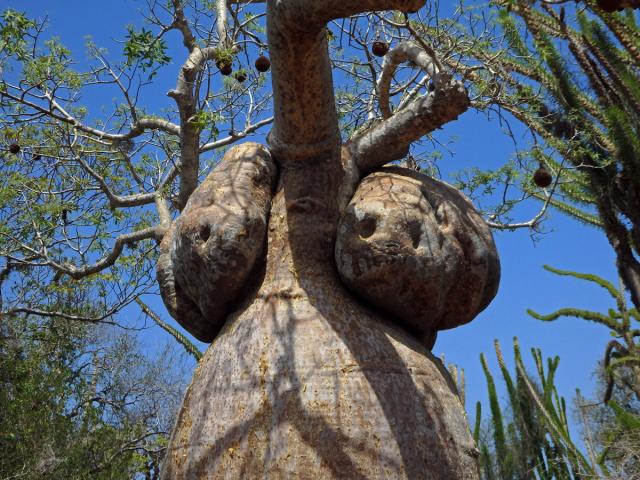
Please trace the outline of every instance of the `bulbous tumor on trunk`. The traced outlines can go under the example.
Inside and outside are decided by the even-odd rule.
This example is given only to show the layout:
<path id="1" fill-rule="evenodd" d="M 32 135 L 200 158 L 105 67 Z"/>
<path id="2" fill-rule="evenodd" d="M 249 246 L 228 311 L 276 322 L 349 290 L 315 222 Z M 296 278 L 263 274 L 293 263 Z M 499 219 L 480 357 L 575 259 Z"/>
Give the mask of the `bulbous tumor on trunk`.
<path id="1" fill-rule="evenodd" d="M 334 158 L 319 170 L 317 163 L 278 160 L 280 176 L 277 191 L 271 200 L 269 158 L 253 146 L 251 154 L 239 155 L 249 163 L 229 167 L 235 174 L 210 175 L 183 212 L 160 259 L 157 273 L 166 280 L 163 297 L 176 312 L 185 305 L 197 312 L 194 330 L 210 335 L 224 325 L 197 368 L 182 405 L 163 466 L 162 479 L 383 479 L 478 480 L 477 453 L 456 388 L 444 368 L 417 339 L 424 322 L 412 330 L 396 326 L 392 317 L 359 301 L 344 285 L 333 262 L 334 240 L 338 223 L 342 186 L 352 179 Z M 393 294 L 436 311 L 437 323 L 428 318 L 428 328 L 444 328 L 459 309 L 465 314 L 483 307 L 493 295 L 499 272 L 490 235 L 466 200 L 447 186 L 401 169 L 384 169 L 364 179 L 342 219 L 336 250 L 339 269 L 344 271 L 346 251 L 356 256 L 349 268 L 365 279 L 368 272 L 377 272 L 388 283 L 371 284 L 376 295 Z M 224 309 L 225 295 L 238 295 L 241 275 L 249 281 L 251 262 L 262 262 L 261 221 L 248 240 L 239 241 L 238 226 L 252 223 L 238 211 L 252 212 L 249 219 L 269 215 L 265 272 L 253 290 L 243 292 L 245 302 L 233 312 Z M 424 282 L 429 275 L 437 276 L 442 290 L 425 291 L 418 285 L 403 292 L 401 287 L 410 281 L 409 274 Z M 469 301 L 454 283 L 471 277 L 474 272 L 484 284 L 483 294 L 471 289 Z M 227 267 L 236 251 L 249 259 L 238 274 Z M 446 297 L 458 299 L 458 304 L 447 305 Z M 230 153 L 229 162 L 239 161 Z"/>
<path id="2" fill-rule="evenodd" d="M 263 260 L 266 228 L 276 174 L 276 168 L 268 151 L 259 144 L 247 143 L 231 149 L 213 171 L 192 194 L 184 210 L 162 242 L 157 274 L 163 299 L 171 315 L 199 340 L 210 342 L 220 330 L 234 303 L 244 291 L 249 276 Z"/>
<path id="3" fill-rule="evenodd" d="M 452 187 L 411 170 L 397 167 L 386 167 L 363 179 L 340 221 L 336 246 L 336 261 L 341 277 L 348 287 L 370 302 L 390 313 L 408 330 L 428 343 L 436 330 L 452 328 L 470 321 L 487 306 L 496 293 L 499 281 L 499 261 L 491 233 L 487 225 L 466 198 Z"/>

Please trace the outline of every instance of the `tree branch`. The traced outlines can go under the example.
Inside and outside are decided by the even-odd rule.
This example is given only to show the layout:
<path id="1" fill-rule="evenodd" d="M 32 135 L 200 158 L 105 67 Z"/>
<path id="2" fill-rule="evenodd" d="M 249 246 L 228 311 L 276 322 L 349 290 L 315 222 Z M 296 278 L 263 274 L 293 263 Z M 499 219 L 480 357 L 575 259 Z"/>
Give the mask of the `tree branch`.
<path id="1" fill-rule="evenodd" d="M 428 94 L 419 98 L 400 111 L 351 139 L 348 145 L 355 161 L 363 176 L 388 162 L 403 158 L 407 153 L 412 142 L 417 140 L 445 124 L 455 119 L 467 110 L 470 104 L 467 90 L 462 83 L 443 73 L 439 73 L 439 81 L 435 83 L 436 89 Z"/>
<path id="2" fill-rule="evenodd" d="M 410 13 L 415 12 L 425 5 L 425 0 L 326 0 L 322 1 L 312 0 L 289 0 L 279 1 L 269 0 L 268 5 L 282 21 L 297 29 L 317 29 L 322 27 L 328 22 L 336 19 L 349 17 L 357 14 L 374 11 L 397 10 Z"/>
<path id="3" fill-rule="evenodd" d="M 164 186 L 171 183 L 178 173 L 178 169 L 175 165 L 160 183 L 156 191 L 152 192 L 129 195 L 122 196 L 114 193 L 110 188 L 102 176 L 92 168 L 88 164 L 81 156 L 76 156 L 76 161 L 84 168 L 87 173 L 97 181 L 100 188 L 109 200 L 110 207 L 118 208 L 139 206 L 153 203 L 156 199 L 158 192 L 162 190 Z"/>
<path id="4" fill-rule="evenodd" d="M 422 69 L 435 82 L 439 69 L 436 65 L 435 59 L 421 47 L 413 43 L 405 41 L 396 46 L 386 55 L 379 80 L 377 86 L 380 108 L 383 118 L 389 118 L 392 114 L 389 102 L 389 93 L 391 82 L 398 66 L 402 63 L 410 61 Z"/>
<path id="5" fill-rule="evenodd" d="M 241 132 L 237 132 L 224 138 L 205 144 L 200 148 L 200 153 L 202 153 L 229 145 L 240 139 L 241 139 L 254 132 L 263 126 L 273 123 L 273 117 L 269 117 L 247 127 Z"/>
<path id="6" fill-rule="evenodd" d="M 182 5 L 182 0 L 172 0 L 174 11 L 174 20 L 171 26 L 176 29 L 179 30 L 183 38 L 183 43 L 189 52 L 192 52 L 197 45 L 196 40 L 188 24 Z"/>
<path id="7" fill-rule="evenodd" d="M 70 276 L 76 280 L 101 271 L 113 265 L 122 252 L 123 248 L 127 243 L 136 242 L 141 240 L 153 238 L 158 241 L 162 239 L 166 230 L 163 226 L 160 225 L 147 228 L 141 230 L 120 235 L 116 238 L 113 246 L 111 250 L 99 260 L 94 263 L 80 267 L 66 263 L 60 263 L 47 259 L 47 264 L 59 272 Z"/>
<path id="8" fill-rule="evenodd" d="M 111 325 L 119 325 L 115 322 L 111 321 L 105 321 L 104 319 L 116 313 L 117 309 L 110 309 L 109 311 L 98 317 L 86 317 L 88 316 L 70 314 L 62 311 L 51 311 L 28 307 L 17 307 L 4 312 L 0 312 L 0 318 L 6 315 L 13 315 L 19 313 L 23 313 L 29 315 L 51 318 L 55 317 L 67 320 L 87 322 L 90 323 L 101 323 Z"/>
<path id="9" fill-rule="evenodd" d="M 88 134 L 101 140 L 106 140 L 115 142 L 128 140 L 142 135 L 147 130 L 158 130 L 175 135 L 180 135 L 180 127 L 166 120 L 152 117 L 145 117 L 133 124 L 128 132 L 117 134 L 110 133 L 85 125 L 69 114 L 54 100 L 50 101 L 51 108 L 45 108 L 37 104 L 26 99 L 23 95 L 17 96 L 11 93 L 7 90 L 0 90 L 0 96 L 4 96 L 34 110 L 58 121 L 72 125 L 78 130 Z"/>
<path id="10" fill-rule="evenodd" d="M 334 94 L 331 64 L 328 53 L 325 24 L 331 20 L 370 11 L 398 9 L 405 12 L 414 11 L 424 5 L 425 0 L 326 0 L 321 2 L 314 0 L 268 0 L 267 27 L 272 63 L 272 75 L 274 94 L 274 126 L 269 136 L 270 149 L 276 158 L 303 156 L 321 158 L 330 156 L 339 159 L 340 136 Z"/>
<path id="11" fill-rule="evenodd" d="M 203 48 L 194 47 L 180 71 L 175 89 L 169 91 L 167 95 L 174 99 L 178 107 L 180 119 L 180 146 L 181 156 L 180 187 L 177 201 L 177 205 L 180 210 L 185 206 L 189 197 L 197 185 L 199 166 L 199 146 L 200 132 L 199 127 L 192 122 L 193 118 L 196 114 L 196 99 L 194 93 L 194 84 L 198 73 L 207 61 L 215 58 L 215 49 L 211 47 Z"/>

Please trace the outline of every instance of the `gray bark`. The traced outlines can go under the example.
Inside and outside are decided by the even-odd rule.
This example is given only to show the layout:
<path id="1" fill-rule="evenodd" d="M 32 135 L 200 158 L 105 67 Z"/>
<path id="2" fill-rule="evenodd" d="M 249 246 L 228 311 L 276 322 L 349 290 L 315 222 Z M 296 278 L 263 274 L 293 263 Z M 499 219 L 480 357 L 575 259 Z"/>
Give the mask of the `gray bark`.
<path id="1" fill-rule="evenodd" d="M 424 0 L 267 0 L 267 21 L 274 94 L 274 125 L 268 139 L 270 152 L 279 172 L 267 222 L 265 270 L 254 270 L 245 280 L 245 289 L 231 311 L 215 321 L 224 326 L 201 361 L 185 397 L 163 467 L 162 478 L 244 478 L 385 479 L 389 478 L 478 479 L 477 454 L 454 384 L 440 362 L 395 318 L 362 304 L 342 283 L 335 264 L 336 227 L 362 175 L 396 157 L 417 139 L 463 112 L 469 104 L 465 88 L 448 78 L 433 93 L 414 102 L 343 146 L 340 139 L 324 25 L 331 19 L 367 11 L 394 8 L 411 12 L 424 4 Z M 166 300 L 171 311 L 174 299 L 188 298 L 200 311 L 195 323 L 212 324 L 207 302 L 217 302 L 225 298 L 207 275 L 189 279 L 205 258 L 184 264 L 182 281 L 175 276 L 176 266 L 199 250 L 197 240 L 164 256 L 159 268 L 169 286 L 192 282 L 195 290 L 184 297 L 169 289 Z M 201 195 L 208 198 L 217 189 L 217 180 L 203 184 Z M 177 246 L 191 229 L 174 230 Z M 484 295 L 473 293 L 471 303 L 478 309 Z M 194 320 L 176 314 L 183 325 Z M 224 231 L 224 220 L 211 221 Z M 193 216 L 194 226 L 205 217 Z M 494 278 L 487 274 L 487 289 Z M 190 221 L 178 220 L 178 224 L 190 225 Z"/>
<path id="2" fill-rule="evenodd" d="M 449 329 L 469 322 L 486 307 L 496 294 L 499 282 L 500 268 L 496 250 L 490 229 L 468 200 L 458 191 L 450 186 L 405 168 L 390 167 L 374 172 L 362 181 L 340 221 L 336 246 L 336 261 L 339 272 L 346 285 L 367 301 L 389 313 L 418 338 L 429 344 L 437 330 Z"/>

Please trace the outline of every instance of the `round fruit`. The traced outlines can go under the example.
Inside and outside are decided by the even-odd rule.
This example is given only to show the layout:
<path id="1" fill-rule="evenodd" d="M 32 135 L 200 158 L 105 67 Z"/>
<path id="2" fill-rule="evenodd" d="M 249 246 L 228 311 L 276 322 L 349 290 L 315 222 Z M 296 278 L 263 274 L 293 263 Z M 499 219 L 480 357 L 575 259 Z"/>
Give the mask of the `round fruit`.
<path id="1" fill-rule="evenodd" d="M 231 74 L 233 70 L 231 64 L 226 64 L 222 63 L 218 65 L 219 70 L 222 75 L 227 76 Z"/>
<path id="2" fill-rule="evenodd" d="M 21 148 L 19 144 L 15 143 L 13 143 L 8 146 L 9 150 L 12 154 L 16 154 L 19 153 Z"/>
<path id="3" fill-rule="evenodd" d="M 235 76 L 235 78 L 238 82 L 242 83 L 243 82 L 247 79 L 247 76 L 245 72 L 237 72 Z"/>
<path id="4" fill-rule="evenodd" d="M 535 171 L 533 178 L 534 182 L 538 187 L 545 188 L 551 185 L 553 178 L 549 171 L 543 166 L 539 166 L 541 167 Z"/>
<path id="5" fill-rule="evenodd" d="M 377 56 L 380 57 L 384 56 L 388 51 L 389 47 L 388 43 L 381 41 L 374 41 L 372 45 L 372 53 Z"/>
<path id="6" fill-rule="evenodd" d="M 606 12 L 611 13 L 624 10 L 624 8 L 620 6 L 619 0 L 597 0 L 597 4 L 600 9 Z"/>
<path id="7" fill-rule="evenodd" d="M 261 55 L 256 59 L 255 64 L 255 68 L 260 72 L 265 72 L 269 70 L 271 63 L 268 57 Z"/>

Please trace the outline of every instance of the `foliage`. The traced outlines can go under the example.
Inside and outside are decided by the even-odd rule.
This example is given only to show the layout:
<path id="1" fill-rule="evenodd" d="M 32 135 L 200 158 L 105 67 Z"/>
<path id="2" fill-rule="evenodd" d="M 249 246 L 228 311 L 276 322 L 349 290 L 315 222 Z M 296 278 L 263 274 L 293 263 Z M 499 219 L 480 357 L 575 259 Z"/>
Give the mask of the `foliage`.
<path id="1" fill-rule="evenodd" d="M 42 314 L 58 313 L 87 321 L 101 321 L 110 316 L 125 324 L 116 314 L 141 295 L 157 293 L 154 268 L 160 239 L 201 178 L 217 160 L 223 149 L 272 121 L 264 116 L 271 98 L 263 75 L 257 75 L 252 68 L 241 69 L 247 80 L 225 86 L 214 64 L 218 60 L 234 60 L 237 50 L 217 39 L 215 12 L 194 2 L 170 2 L 166 5 L 153 2 L 145 26 L 127 26 L 122 31 L 123 56 L 108 58 L 108 51 L 87 40 L 88 61 L 81 61 L 58 38 L 44 38 L 45 23 L 15 10 L 5 9 L 0 20 L 0 138 L 3 166 L 0 181 L 0 256 L 3 260 L 2 312 L 6 315 L 19 313 Z M 174 105 L 160 105 L 155 95 L 150 105 L 144 103 L 151 76 L 164 75 L 173 54 L 167 33 L 172 30 L 181 34 L 185 53 L 178 75 L 167 88 Z M 91 291 L 96 301 L 93 317 L 78 314 L 70 303 L 66 312 L 55 311 L 48 300 L 58 292 L 74 288 L 78 284 Z M 257 51 L 265 47 L 250 30 L 261 22 L 239 12 L 249 23 L 232 35 L 244 38 Z M 118 96 L 114 102 L 92 110 L 94 89 L 103 89 L 100 98 Z M 192 54 L 207 47 L 209 52 L 194 67 Z M 12 153 L 11 144 L 20 148 Z"/>
<path id="2" fill-rule="evenodd" d="M 497 0 L 491 3 L 497 8 L 495 18 L 501 37 L 489 38 L 488 42 L 473 42 L 466 54 L 481 63 L 481 68 L 461 67 L 472 82 L 478 98 L 476 107 L 488 110 L 494 108 L 526 125 L 536 145 L 528 152 L 521 152 L 519 156 L 525 168 L 535 169 L 538 164 L 552 170 L 556 180 L 549 190 L 539 190 L 526 178 L 519 184 L 524 195 L 518 200 L 533 197 L 585 223 L 602 229 L 616 254 L 619 273 L 636 307 L 640 307 L 640 264 L 638 260 L 640 223 L 640 174 L 640 82 L 640 41 L 634 12 L 606 13 L 592 0 L 574 5 L 564 2 L 555 7 L 551 2 L 522 0 Z M 534 228 L 543 217 L 538 215 L 534 222 L 523 222 L 518 225 Z M 510 209 L 495 212 L 497 220 Z M 499 176 L 484 179 L 488 182 L 499 182 Z"/>
<path id="3" fill-rule="evenodd" d="M 29 315 L 4 316 L 0 331 L 0 477 L 77 479 L 135 478 L 142 475 L 157 475 L 177 406 L 181 395 L 182 373 L 176 366 L 176 352 L 169 348 L 153 358 L 141 354 L 135 337 L 128 333 L 119 333 L 109 327 L 53 317 L 46 319 Z"/>
<path id="4" fill-rule="evenodd" d="M 0 24 L 0 52 L 5 52 L 10 55 L 14 55 L 18 58 L 22 60 L 26 59 L 28 52 L 27 48 L 28 44 L 25 38 L 30 30 L 35 26 L 34 22 L 21 13 L 11 9 L 8 9 L 3 12 Z"/>
<path id="5" fill-rule="evenodd" d="M 606 404 L 610 398 L 615 384 L 620 388 L 629 388 L 640 401 L 640 344 L 638 340 L 640 333 L 638 328 L 640 321 L 640 314 L 636 308 L 628 308 L 625 293 L 622 287 L 618 289 L 611 283 L 597 275 L 580 273 L 555 269 L 545 265 L 545 269 L 558 275 L 568 276 L 590 282 L 599 286 L 605 290 L 616 304 L 616 309 L 611 308 L 605 313 L 573 308 L 562 308 L 554 312 L 544 315 L 528 310 L 529 314 L 535 318 L 544 321 L 554 321 L 562 317 L 575 317 L 600 324 L 608 328 L 613 339 L 608 342 L 603 361 L 604 368 L 609 377 L 604 400 Z M 618 370 L 624 370 L 625 374 L 632 373 L 632 379 L 627 382 L 621 382 L 621 377 L 618 377 Z"/>
<path id="6" fill-rule="evenodd" d="M 640 459 L 637 455 L 640 437 L 640 345 L 637 340 L 640 335 L 638 327 L 640 316 L 636 308 L 628 308 L 623 287 L 617 288 L 610 282 L 596 275 L 560 270 L 545 265 L 547 270 L 558 275 L 573 277 L 599 286 L 606 291 L 615 303 L 616 308 L 611 308 L 605 313 L 573 308 L 563 308 L 548 314 L 540 314 L 532 310 L 527 310 L 530 315 L 542 321 L 554 321 L 563 317 L 574 317 L 600 324 L 608 328 L 613 339 L 608 342 L 602 363 L 601 378 L 606 379 L 602 394 L 603 402 L 589 405 L 578 396 L 578 406 L 581 410 L 583 423 L 595 433 L 593 441 L 598 443 L 599 447 L 597 462 L 609 478 L 632 478 L 640 473 Z"/>
<path id="7" fill-rule="evenodd" d="M 155 65 L 164 65 L 169 63 L 171 59 L 166 53 L 167 49 L 166 42 L 161 38 L 157 38 L 152 31 L 143 28 L 137 33 L 132 26 L 129 26 L 124 47 L 124 53 L 127 59 L 127 65 L 132 65 L 139 61 L 143 70 L 151 68 Z"/>
<path id="8" fill-rule="evenodd" d="M 506 366 L 499 344 L 495 343 L 496 354 L 507 393 L 508 412 L 504 412 L 499 400 L 495 383 L 484 354 L 481 359 L 487 382 L 491 414 L 489 428 L 482 431 L 480 419 L 482 414 L 481 402 L 477 403 L 474 436 L 479 448 L 482 476 L 486 479 L 514 480 L 535 479 L 574 479 L 591 478 L 597 474 L 594 462 L 583 455 L 571 437 L 565 399 L 558 395 L 554 381 L 560 357 L 548 358 L 545 363 L 540 349 L 531 349 L 537 375 L 534 380 L 526 371 L 517 339 L 514 339 L 515 372 L 511 375 Z"/>

